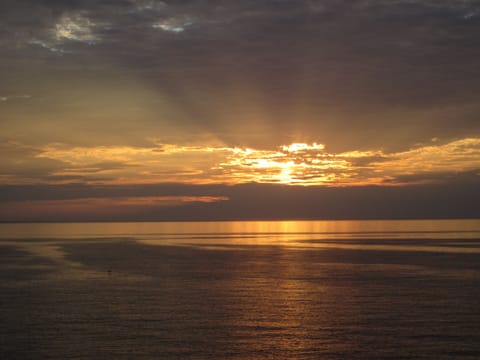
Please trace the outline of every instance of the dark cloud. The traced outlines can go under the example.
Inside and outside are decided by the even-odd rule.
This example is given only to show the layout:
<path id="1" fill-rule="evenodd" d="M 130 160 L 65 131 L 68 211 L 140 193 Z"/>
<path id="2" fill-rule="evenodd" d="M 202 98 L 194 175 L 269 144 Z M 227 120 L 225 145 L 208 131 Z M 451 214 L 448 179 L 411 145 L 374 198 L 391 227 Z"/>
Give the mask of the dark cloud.
<path id="1" fill-rule="evenodd" d="M 140 197 L 153 196 L 225 196 L 227 187 L 214 185 L 208 186 L 197 186 L 182 184 L 139 185 L 121 185 L 115 186 L 93 185 L 88 185 L 80 183 L 72 183 L 63 185 L 18 185 L 0 186 L 0 201 L 5 202 L 36 200 L 67 200 L 87 198 L 106 197 L 132 197 L 136 196 Z"/>
<path id="2" fill-rule="evenodd" d="M 392 179 L 385 180 L 385 183 L 399 184 L 404 183 L 410 184 L 421 183 L 450 184 L 450 186 L 455 186 L 474 185 L 480 183 L 480 169 L 475 169 L 477 170 L 462 172 L 449 172 L 429 173 L 410 175 L 401 175 L 390 178 Z"/>
<path id="3" fill-rule="evenodd" d="M 480 59 L 480 7 L 476 1 L 291 1 L 25 1 L 4 1 L 0 10 L 2 53 L 7 56 L 0 63 L 0 67 L 12 66 L 15 71 L 5 72 L 4 86 L 18 87 L 22 81 L 16 74 L 26 72 L 24 84 L 41 93 L 41 84 L 49 88 L 55 73 L 62 74 L 53 89 L 62 92 L 65 99 L 72 95 L 68 84 L 90 77 L 104 83 L 106 91 L 128 73 L 130 83 L 145 83 L 152 95 L 169 104 L 170 109 L 157 126 L 153 115 L 141 117 L 157 132 L 162 132 L 164 122 L 169 121 L 177 126 L 214 134 L 229 144 L 278 145 L 299 137 L 326 142 L 333 138 L 330 148 L 346 149 L 363 143 L 365 147 L 383 146 L 399 149 L 432 137 L 452 138 L 479 131 L 477 95 L 480 89 L 478 63 Z M 79 101 L 87 118 L 89 107 L 94 111 L 100 107 L 88 95 L 88 89 L 84 89 Z M 264 134 L 258 137 L 245 135 L 245 126 Z M 153 114 L 166 106 L 149 104 Z M 40 80 L 28 85 L 30 79 Z M 131 119 L 121 119 L 126 124 Z"/>
<path id="4" fill-rule="evenodd" d="M 375 186 L 342 188 L 296 187 L 277 185 L 248 184 L 236 186 L 198 186 L 171 184 L 144 186 L 133 186 L 103 187 L 74 184 L 59 186 L 0 186 L 0 221 L 37 221 L 136 220 L 221 220 L 272 219 L 364 219 L 411 218 L 474 218 L 480 216 L 477 204 L 480 200 L 480 189 L 478 181 L 474 183 L 450 184 L 446 183 L 426 186 L 386 187 Z M 182 206 L 132 207 L 118 212 L 114 215 L 108 212 L 93 215 L 87 211 L 75 214 L 68 210 L 68 202 L 62 212 L 62 200 L 104 198 L 163 196 L 199 196 L 226 197 L 228 201 L 205 203 L 190 203 Z M 30 213 L 29 206 L 35 204 L 35 200 L 58 200 L 57 211 Z M 13 208 L 17 209 L 15 214 L 8 210 Z"/>
<path id="5" fill-rule="evenodd" d="M 44 179 L 49 176 L 52 172 L 62 169 L 68 165 L 58 160 L 37 158 L 33 157 L 39 152 L 33 148 L 19 144 L 10 142 L 4 139 L 0 139 L 0 152 L 2 156 L 0 159 L 0 177 L 7 178 L 14 178 L 19 177 L 36 181 L 39 179 Z"/>

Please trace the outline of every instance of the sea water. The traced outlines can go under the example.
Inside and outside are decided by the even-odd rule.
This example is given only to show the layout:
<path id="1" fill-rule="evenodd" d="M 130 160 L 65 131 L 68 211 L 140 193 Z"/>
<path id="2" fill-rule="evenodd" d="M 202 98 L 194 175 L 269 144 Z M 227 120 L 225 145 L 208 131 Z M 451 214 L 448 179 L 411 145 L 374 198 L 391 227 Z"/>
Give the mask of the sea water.
<path id="1" fill-rule="evenodd" d="M 317 221 L 237 222 L 0 224 L 0 359 L 289 359 L 480 359 L 480 220 L 423 220 L 419 221 Z"/>

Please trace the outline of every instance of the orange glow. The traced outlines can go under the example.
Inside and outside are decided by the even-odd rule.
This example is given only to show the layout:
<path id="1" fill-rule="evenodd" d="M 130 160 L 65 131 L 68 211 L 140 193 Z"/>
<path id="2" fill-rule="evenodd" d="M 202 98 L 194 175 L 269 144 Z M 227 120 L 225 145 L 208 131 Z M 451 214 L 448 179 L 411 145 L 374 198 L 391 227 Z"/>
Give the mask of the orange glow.
<path id="1" fill-rule="evenodd" d="M 378 185 L 398 185 L 403 183 L 399 179 L 408 175 L 416 179 L 409 182 L 425 182 L 431 174 L 468 171 L 480 168 L 480 138 L 466 138 L 443 144 L 436 142 L 401 152 L 387 153 L 377 149 L 365 150 L 356 150 L 340 153 L 329 153 L 323 144 L 294 143 L 269 150 L 221 146 L 197 146 L 153 143 L 150 147 L 117 146 L 73 147 L 56 143 L 38 147 L 12 142 L 8 146 L 23 152 L 31 151 L 30 158 L 15 160 L 13 173 L 4 173 L 0 179 L 0 183 L 55 183 L 82 182 L 92 184 L 147 184 L 171 182 L 197 184 L 235 184 L 251 182 L 312 186 L 353 186 L 373 184 Z M 43 163 L 56 165 L 45 177 L 16 175 L 15 171 L 24 164 L 34 164 L 37 173 L 39 164 Z M 28 167 L 19 172 L 28 175 Z"/>

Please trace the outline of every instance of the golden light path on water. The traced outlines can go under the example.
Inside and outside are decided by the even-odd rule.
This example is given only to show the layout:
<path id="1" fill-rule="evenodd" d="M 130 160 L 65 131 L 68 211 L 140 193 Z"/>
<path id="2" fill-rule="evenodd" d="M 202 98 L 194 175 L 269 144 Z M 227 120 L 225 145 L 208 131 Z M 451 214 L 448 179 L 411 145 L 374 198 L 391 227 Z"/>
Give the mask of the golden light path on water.
<path id="1" fill-rule="evenodd" d="M 0 244 L 22 246 L 30 252 L 40 254 L 56 254 L 50 250 L 55 248 L 56 244 L 66 238 L 72 241 L 87 242 L 105 242 L 123 240 L 158 246 L 182 246 L 215 249 L 241 250 L 246 246 L 276 246 L 299 250 L 311 248 L 320 249 L 341 249 L 460 253 L 480 253 L 480 220 L 417 220 L 359 221 L 282 221 L 208 222 L 84 223 L 43 223 L 31 224 L 27 227 L 22 224 L 1 224 Z M 33 241 L 17 243 L 18 238 L 28 238 Z"/>
<path id="2" fill-rule="evenodd" d="M 458 355 L 469 344 L 479 344 L 470 334 L 476 334 L 479 270 L 478 266 L 480 225 L 478 221 L 366 221 L 286 222 L 147 223 L 7 224 L 0 224 L 0 244 L 8 256 L 1 266 L 3 272 L 2 293 L 6 298 L 2 316 L 17 349 L 29 354 L 21 358 L 35 358 L 37 347 L 30 351 L 30 340 L 41 337 L 49 354 L 67 354 L 83 351 L 81 358 L 93 358 L 106 347 L 105 357 L 121 358 L 129 355 L 148 354 L 142 358 L 183 358 L 186 353 L 195 357 L 207 348 L 206 358 L 230 358 L 233 350 L 244 354 L 241 359 L 256 359 L 267 347 L 272 355 L 263 358 L 297 358 L 296 354 L 310 353 L 309 359 L 317 359 L 320 350 L 327 354 L 340 353 L 331 359 L 356 358 L 365 343 L 377 345 L 362 359 L 375 358 L 380 347 L 393 348 L 391 358 L 397 358 L 399 338 L 402 348 L 421 346 L 434 328 L 434 338 L 424 346 L 426 355 L 438 348 L 438 336 L 448 339 L 432 360 L 451 350 L 453 337 Z M 390 334 L 388 346 L 382 345 L 386 334 Z M 19 322 L 27 324 L 17 331 Z M 420 339 L 412 346 L 412 337 Z M 75 334 L 76 343 L 72 342 L 71 333 Z M 11 277 L 12 270 L 21 275 Z"/>

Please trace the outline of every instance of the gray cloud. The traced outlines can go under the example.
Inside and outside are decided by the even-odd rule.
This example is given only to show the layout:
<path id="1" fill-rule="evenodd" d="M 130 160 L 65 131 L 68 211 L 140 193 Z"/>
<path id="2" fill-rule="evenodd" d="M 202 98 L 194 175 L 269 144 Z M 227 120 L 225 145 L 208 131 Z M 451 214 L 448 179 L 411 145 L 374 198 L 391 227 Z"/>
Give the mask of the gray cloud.
<path id="1" fill-rule="evenodd" d="M 78 102 L 80 111 L 65 110 L 64 117 L 85 117 L 85 138 L 91 138 L 89 131 L 98 133 L 98 119 L 90 127 L 88 118 L 103 105 L 91 99 L 91 88 L 79 94 L 70 85 L 88 77 L 105 85 L 105 92 L 127 74 L 132 84 L 143 84 L 157 101 L 148 104 L 149 114 L 135 117 L 148 131 L 138 134 L 139 138 L 154 133 L 165 133 L 163 125 L 168 121 L 178 127 L 212 134 L 230 145 L 272 146 L 296 140 L 325 142 L 333 150 L 343 150 L 358 146 L 404 149 L 418 142 L 434 137 L 445 139 L 480 133 L 477 115 L 480 109 L 476 96 L 479 92 L 480 32 L 480 7 L 477 1 L 388 1 L 384 0 L 330 1 L 180 1 L 52 1 L 3 1 L 0 7 L 0 64 L 5 92 L 32 90 L 33 94 L 44 92 L 42 87 L 49 87 L 49 93 L 61 92 L 63 103 Z M 123 114 L 124 99 L 120 97 L 112 100 Z M 119 119 L 119 129 L 124 129 L 132 119 Z"/>
<path id="2" fill-rule="evenodd" d="M 29 99 L 32 97 L 29 95 L 10 95 L 8 96 L 0 96 L 0 102 L 4 102 L 18 100 L 22 100 Z"/>
<path id="3" fill-rule="evenodd" d="M 0 186 L 0 221 L 72 221 L 103 220 L 114 221 L 131 220 L 205 220 L 260 219 L 376 219 L 415 218 L 478 218 L 480 215 L 478 206 L 480 190 L 478 182 L 473 183 L 462 181 L 460 187 L 458 183 L 448 183 L 426 186 L 327 188 L 310 187 L 311 188 L 261 184 L 247 184 L 235 186 L 199 186 L 172 184 L 106 187 L 77 184 L 61 185 Z M 165 196 L 190 196 L 228 198 L 229 200 L 210 203 L 193 203 L 182 206 L 136 207 L 131 208 L 127 207 L 113 215 L 109 212 L 92 215 L 88 210 L 76 213 L 62 211 L 62 200 L 67 200 L 66 204 L 71 204 L 70 200 L 136 197 L 142 198 Z M 31 201 L 54 201 L 58 204 L 55 211 L 45 212 L 29 212 L 29 203 Z M 14 205 L 16 213 L 9 211 Z"/>
<path id="4" fill-rule="evenodd" d="M 2 156 L 0 159 L 0 178 L 4 181 L 10 179 L 15 182 L 15 179 L 22 179 L 22 181 L 45 179 L 53 172 L 63 169 L 63 168 L 68 165 L 60 161 L 49 159 L 42 159 L 34 158 L 34 155 L 39 152 L 34 148 L 3 139 L 0 139 L 0 152 Z"/>

